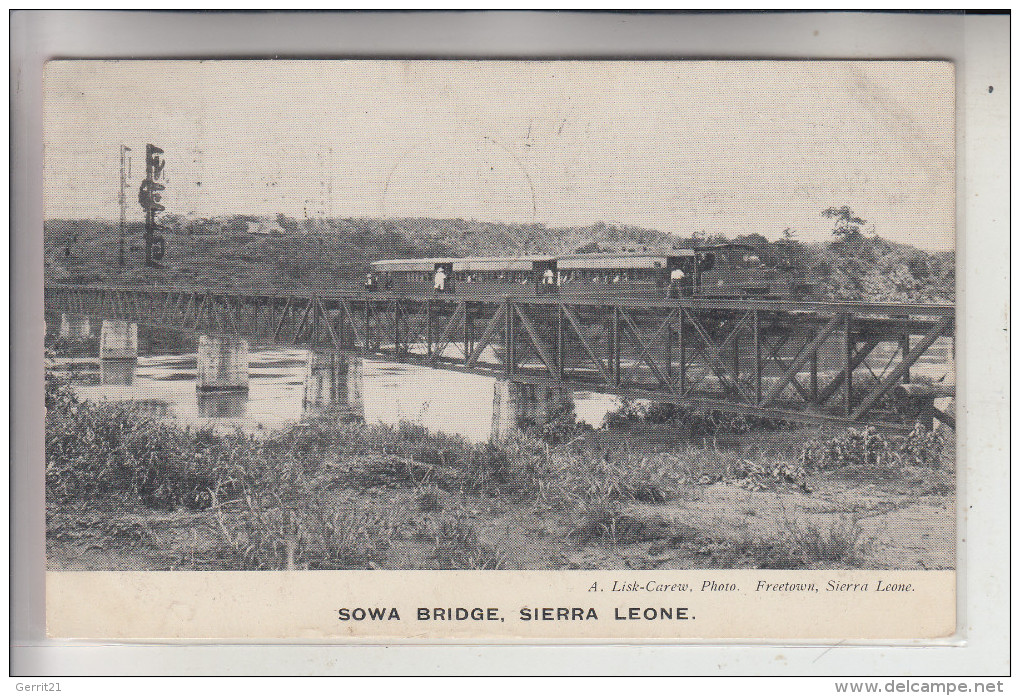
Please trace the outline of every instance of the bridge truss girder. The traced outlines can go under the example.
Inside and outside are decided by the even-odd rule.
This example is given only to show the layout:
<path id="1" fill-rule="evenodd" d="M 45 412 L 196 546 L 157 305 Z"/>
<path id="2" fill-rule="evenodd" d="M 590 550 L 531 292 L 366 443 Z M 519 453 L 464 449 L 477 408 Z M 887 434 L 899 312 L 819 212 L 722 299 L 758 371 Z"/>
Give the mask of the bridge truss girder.
<path id="1" fill-rule="evenodd" d="M 911 369 L 940 338 L 954 336 L 953 308 L 843 303 L 653 301 L 556 298 L 529 299 L 503 298 L 476 299 L 438 294 L 418 297 L 358 293 L 323 295 L 237 293 L 206 290 L 54 286 L 46 288 L 46 311 L 135 322 L 196 333 L 241 336 L 256 344 L 296 346 L 354 352 L 382 359 L 478 373 L 710 409 L 797 421 L 845 424 L 865 422 L 895 428 L 913 425 L 889 395 L 895 386 L 911 380 Z M 889 361 L 875 372 L 875 351 L 884 351 Z M 950 416 L 937 411 L 930 415 L 950 423 Z"/>

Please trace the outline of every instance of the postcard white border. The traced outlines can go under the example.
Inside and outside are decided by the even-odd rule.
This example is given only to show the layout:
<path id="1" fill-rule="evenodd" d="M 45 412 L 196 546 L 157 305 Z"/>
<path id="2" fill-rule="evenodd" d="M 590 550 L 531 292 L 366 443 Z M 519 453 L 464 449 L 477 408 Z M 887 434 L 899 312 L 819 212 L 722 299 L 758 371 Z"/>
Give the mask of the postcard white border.
<path id="1" fill-rule="evenodd" d="M 299 665 L 325 673 L 705 673 L 723 664 L 727 674 L 903 674 L 990 674 L 1008 671 L 1008 487 L 1008 391 L 1003 371 L 1008 362 L 1008 178 L 1009 18 L 1005 16 L 822 13 L 710 15 L 544 13 L 318 14 L 163 14 L 100 12 L 16 13 L 12 18 L 12 237 L 14 402 L 12 412 L 12 674 L 215 672 L 229 668 L 240 673 L 289 673 Z M 38 466 L 42 461 L 41 347 L 42 229 L 40 100 L 42 62 L 51 57 L 265 57 L 276 55 L 296 57 L 789 58 L 936 58 L 956 61 L 958 105 L 958 280 L 960 425 L 962 475 L 958 606 L 962 645 L 871 649 L 767 646 L 491 647 L 330 646 L 146 645 L 100 646 L 44 639 L 44 495 Z"/>

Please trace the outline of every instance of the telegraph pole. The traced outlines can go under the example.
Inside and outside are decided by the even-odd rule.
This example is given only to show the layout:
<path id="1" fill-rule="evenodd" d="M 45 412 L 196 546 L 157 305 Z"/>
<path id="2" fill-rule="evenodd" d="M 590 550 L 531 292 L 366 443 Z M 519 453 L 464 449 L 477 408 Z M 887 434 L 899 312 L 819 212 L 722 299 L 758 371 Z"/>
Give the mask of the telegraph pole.
<path id="1" fill-rule="evenodd" d="M 120 175 L 119 200 L 120 215 L 119 222 L 119 231 L 120 235 L 119 246 L 119 259 L 118 263 L 120 267 L 126 266 L 125 255 L 126 213 L 126 203 L 125 192 L 126 182 L 125 153 L 131 150 L 122 144 L 120 146 Z"/>
<path id="2" fill-rule="evenodd" d="M 328 218 L 332 219 L 334 214 L 333 203 L 333 190 L 334 168 L 333 149 L 331 146 L 328 151 L 329 155 L 327 163 L 329 170 L 329 175 L 327 191 L 327 198 Z"/>

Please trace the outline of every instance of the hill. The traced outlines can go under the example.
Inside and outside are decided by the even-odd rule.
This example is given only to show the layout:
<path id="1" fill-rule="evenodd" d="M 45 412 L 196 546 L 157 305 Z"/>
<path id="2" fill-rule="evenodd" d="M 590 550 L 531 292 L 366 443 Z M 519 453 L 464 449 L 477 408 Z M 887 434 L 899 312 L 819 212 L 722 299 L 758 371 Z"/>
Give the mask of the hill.
<path id="1" fill-rule="evenodd" d="M 587 245 L 611 249 L 663 249 L 729 241 L 724 235 L 682 238 L 640 227 L 598 223 L 589 226 L 551 227 L 541 224 L 510 224 L 458 219 L 400 218 L 385 219 L 357 218 L 299 221 L 283 216 L 267 219 L 250 216 L 189 220 L 168 214 L 163 220 L 173 231 L 167 235 L 167 269 L 143 268 L 142 227 L 136 222 L 128 226 L 125 268 L 118 267 L 119 235 L 115 224 L 107 221 L 54 219 L 45 222 L 46 280 L 80 283 L 157 284 L 290 290 L 302 289 L 325 291 L 335 286 L 338 277 L 360 274 L 366 263 L 377 259 L 443 256 L 549 254 L 571 252 Z M 758 246 L 763 257 L 779 264 L 804 271 L 818 299 L 927 302 L 952 302 L 955 296 L 954 252 L 931 253 L 876 237 L 859 236 L 826 244 L 807 244 L 787 239 L 771 242 L 761 235 L 747 235 L 733 239 Z"/>
<path id="2" fill-rule="evenodd" d="M 248 216 L 184 221 L 167 215 L 161 222 L 169 223 L 166 269 L 146 269 L 140 265 L 144 255 L 141 224 L 129 224 L 126 268 L 118 267 L 119 233 L 111 221 L 48 219 L 44 228 L 48 280 L 82 283 L 172 284 L 290 289 L 303 288 L 328 289 L 339 274 L 360 273 L 367 262 L 388 258 L 413 258 L 438 256 L 560 254 L 594 241 L 601 245 L 662 246 L 671 238 L 657 231 L 628 226 L 548 227 L 541 224 L 530 225 L 493 223 L 472 220 L 411 218 L 389 219 L 329 219 L 300 223 L 282 215 L 271 221 Z"/>

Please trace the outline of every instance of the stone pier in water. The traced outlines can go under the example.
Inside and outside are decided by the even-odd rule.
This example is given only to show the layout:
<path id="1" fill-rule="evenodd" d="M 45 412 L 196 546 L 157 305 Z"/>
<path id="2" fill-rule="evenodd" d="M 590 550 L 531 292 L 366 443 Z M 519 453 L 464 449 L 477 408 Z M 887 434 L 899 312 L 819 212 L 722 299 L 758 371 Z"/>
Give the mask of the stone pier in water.
<path id="1" fill-rule="evenodd" d="M 138 324 L 117 320 L 103 320 L 100 336 L 100 360 L 121 360 L 136 361 L 138 356 Z"/>
<path id="2" fill-rule="evenodd" d="M 537 425 L 545 425 L 560 415 L 573 410 L 573 392 L 567 387 L 532 384 L 503 379 L 498 379 L 494 385 L 494 392 L 492 426 L 492 439 L 506 439 L 519 430 L 522 424 L 529 423 Z"/>
<path id="3" fill-rule="evenodd" d="M 198 391 L 247 391 L 249 386 L 248 345 L 246 340 L 230 337 L 204 335 L 199 337 L 197 359 L 196 386 Z"/>
<path id="4" fill-rule="evenodd" d="M 73 316 L 66 314 L 61 314 L 61 319 L 59 335 L 63 339 L 86 339 L 92 336 L 90 320 L 86 317 Z"/>
<path id="5" fill-rule="evenodd" d="M 303 405 L 303 412 L 305 416 L 333 414 L 343 420 L 363 422 L 365 417 L 363 394 L 363 363 L 361 357 L 333 351 L 310 351 L 308 358 L 308 372 L 305 379 Z"/>

